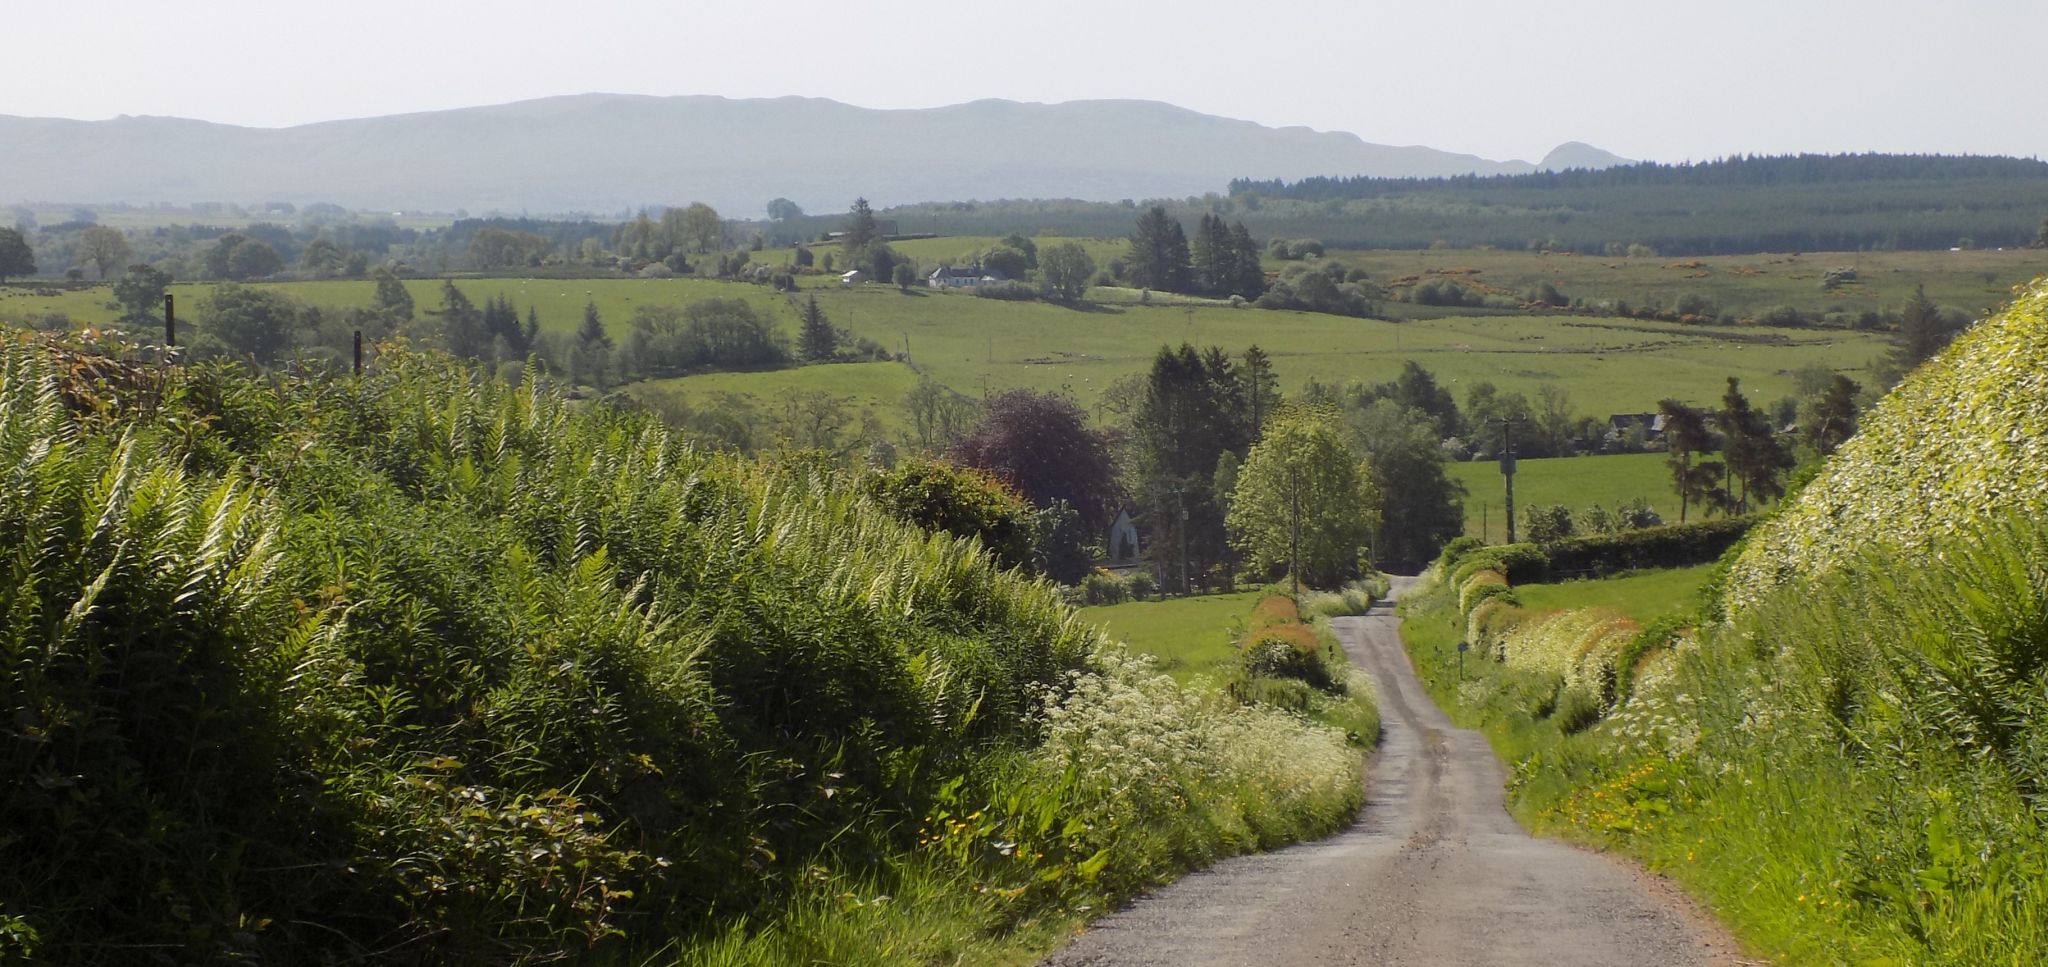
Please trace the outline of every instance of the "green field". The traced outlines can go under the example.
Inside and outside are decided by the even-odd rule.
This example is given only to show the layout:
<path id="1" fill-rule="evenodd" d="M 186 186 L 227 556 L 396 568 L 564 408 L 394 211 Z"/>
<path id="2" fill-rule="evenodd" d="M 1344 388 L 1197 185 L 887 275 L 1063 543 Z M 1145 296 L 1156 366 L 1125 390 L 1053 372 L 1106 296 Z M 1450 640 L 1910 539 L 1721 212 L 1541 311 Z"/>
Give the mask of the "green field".
<path id="1" fill-rule="evenodd" d="M 585 303 L 595 302 L 604 325 L 616 338 L 627 332 L 634 307 L 647 304 L 678 306 L 715 297 L 743 299 L 780 320 L 794 336 L 797 314 L 788 298 L 760 285 L 693 278 L 655 279 L 556 279 L 456 278 L 455 286 L 477 306 L 501 294 L 509 298 L 523 317 L 529 306 L 537 310 L 543 331 L 572 332 L 580 324 Z M 0 286 L 0 322 L 19 322 L 50 311 L 64 312 L 77 324 L 104 324 L 118 318 L 118 308 L 112 304 L 110 286 L 73 287 L 51 286 Z M 254 284 L 322 308 L 365 306 L 372 302 L 376 283 L 369 280 L 321 280 Z M 171 286 L 181 319 L 204 321 L 204 302 L 214 283 L 184 283 Z M 420 315 L 439 306 L 443 281 L 439 279 L 409 279 L 404 282 Z"/>
<path id="2" fill-rule="evenodd" d="M 1268 351 L 1285 392 L 1296 392 L 1311 379 L 1330 384 L 1393 379 L 1406 359 L 1429 368 L 1456 395 L 1480 380 L 1531 395 L 1546 382 L 1567 388 L 1576 411 L 1594 415 L 1645 411 L 1666 395 L 1701 404 L 1718 399 L 1728 375 L 1739 376 L 1753 399 L 1771 400 L 1793 393 L 1792 371 L 1815 363 L 1867 380 L 1867 368 L 1889 345 L 1876 334 L 1713 327 L 1574 317 L 1463 317 L 1396 323 L 1300 312 L 1197 306 L 1093 305 L 1080 308 L 993 300 L 951 292 L 901 293 L 889 286 L 819 289 L 820 303 L 835 323 L 909 356 L 939 381 L 971 395 L 1020 387 L 1066 391 L 1091 408 L 1114 380 L 1146 371 L 1162 344 L 1218 345 L 1235 352 L 1255 343 Z"/>
<path id="3" fill-rule="evenodd" d="M 1390 380 L 1406 360 L 1418 361 L 1458 398 L 1479 381 L 1531 395 L 1547 383 L 1564 388 L 1573 411 L 1589 416 L 1646 411 L 1664 396 L 1704 405 L 1717 400 L 1729 375 L 1739 376 L 1752 399 L 1764 403 L 1793 393 L 1792 371 L 1819 364 L 1869 383 L 1869 368 L 1890 346 L 1884 334 L 1845 331 L 1702 326 L 1568 315 L 1458 315 L 1398 322 L 1210 305 L 1105 301 L 1073 308 L 1037 302 L 1008 302 L 922 288 L 906 294 L 889 285 L 843 286 L 821 275 L 801 280 L 836 325 L 909 357 L 919 371 L 970 397 L 1018 388 L 1063 391 L 1107 421 L 1098 404 L 1112 382 L 1144 373 L 1162 345 L 1220 346 L 1235 353 L 1256 343 L 1270 354 L 1284 392 L 1296 393 L 1311 380 L 1333 385 Z M 594 301 L 613 335 L 623 335 L 636 305 L 679 305 L 713 297 L 744 298 L 796 333 L 796 300 L 758 285 L 701 279 L 466 279 L 455 283 L 477 304 L 502 292 L 521 310 L 537 308 L 544 331 L 566 332 L 578 325 L 585 301 Z M 1506 277 L 1534 266 L 1564 266 L 1575 272 L 1670 273 L 1663 262 L 1490 252 L 1346 253 L 1340 258 L 1365 260 L 1377 279 L 1421 264 L 1468 265 Z M 105 287 L 0 286 L 0 321 L 24 322 L 55 310 L 80 325 L 109 322 L 115 314 Z M 1982 269 L 1972 282 L 1951 271 L 1931 290 L 1941 302 L 1989 296 L 1983 276 L 2018 277 L 2023 259 L 2040 259 L 2039 253 L 1898 253 L 1881 259 L 1927 265 L 1947 255 Z M 714 388 L 739 392 L 772 391 L 821 376 L 820 388 L 848 396 L 911 385 L 915 377 L 864 375 L 853 388 L 837 370 L 801 370 L 799 374 L 737 376 Z M 374 285 L 363 279 L 264 284 L 317 306 L 367 305 Z M 947 238 L 901 243 L 921 260 L 980 248 L 994 239 Z M 184 318 L 203 321 L 204 283 L 175 285 Z M 1723 282 L 1764 288 L 1789 282 L 1791 276 L 1743 275 L 1731 258 Z M 439 304 L 439 279 L 406 282 L 422 312 Z M 1819 255 L 1803 259 L 1830 266 L 1852 255 Z M 1130 290 L 1096 290 L 1105 299 L 1131 299 Z M 1097 239 L 1088 243 L 1110 254 L 1120 243 Z M 1586 286 L 1574 276 L 1563 276 L 1561 287 Z M 1653 497 L 1668 487 L 1620 495 Z"/>
<path id="4" fill-rule="evenodd" d="M 903 434 L 904 415 L 900 404 L 917 382 L 917 374 L 902 363 L 888 362 L 838 363 L 759 372 L 711 373 L 639 382 L 626 387 L 627 392 L 639 397 L 658 392 L 676 393 L 693 406 L 700 406 L 722 393 L 751 398 L 757 406 L 772 407 L 778 397 L 791 390 L 816 390 L 849 400 L 852 409 L 872 412 L 890 438 Z"/>
<path id="5" fill-rule="evenodd" d="M 1104 628 L 1110 636 L 1127 644 L 1132 650 L 1156 657 L 1160 669 L 1183 683 L 1203 674 L 1219 679 L 1228 672 L 1224 666 L 1235 659 L 1236 651 L 1230 637 L 1231 629 L 1240 626 L 1267 589 L 1224 594 L 1081 608 L 1081 617 Z"/>
<path id="6" fill-rule="evenodd" d="M 1515 494 L 1518 522 L 1528 506 L 1563 504 L 1577 511 L 1597 503 L 1610 511 L 1635 498 L 1642 498 L 1669 523 L 1677 523 L 1679 508 L 1663 453 L 1642 453 L 1517 460 Z M 1503 480 L 1496 461 L 1482 460 L 1447 464 L 1448 476 L 1465 487 L 1466 532 L 1498 543 L 1505 540 Z"/>
<path id="7" fill-rule="evenodd" d="M 1613 577 L 1546 584 L 1526 584 L 1515 587 L 1515 593 L 1525 608 L 1541 611 L 1602 607 L 1621 612 L 1645 624 L 1695 604 L 1697 593 L 1715 565 L 1700 565 L 1692 567 L 1663 570 L 1639 571 Z"/>
<path id="8" fill-rule="evenodd" d="M 1816 313 L 1896 310 L 1921 284 L 1935 303 L 1982 315 L 2010 300 L 2012 287 L 2048 272 L 2048 251 L 2016 249 L 1945 252 L 1838 252 L 1699 257 L 1695 258 L 1609 257 L 1499 250 L 1337 251 L 1327 257 L 1364 270 L 1373 281 L 1383 285 L 1434 275 L 1450 276 L 1498 293 L 1521 295 L 1548 281 L 1569 297 L 1593 304 L 1622 300 L 1636 307 L 1673 307 L 1686 295 L 1702 296 L 1718 310 L 1747 317 L 1772 306 L 1789 306 Z M 1827 293 L 1820 287 L 1823 273 L 1835 268 L 1855 268 L 1858 280 Z"/>

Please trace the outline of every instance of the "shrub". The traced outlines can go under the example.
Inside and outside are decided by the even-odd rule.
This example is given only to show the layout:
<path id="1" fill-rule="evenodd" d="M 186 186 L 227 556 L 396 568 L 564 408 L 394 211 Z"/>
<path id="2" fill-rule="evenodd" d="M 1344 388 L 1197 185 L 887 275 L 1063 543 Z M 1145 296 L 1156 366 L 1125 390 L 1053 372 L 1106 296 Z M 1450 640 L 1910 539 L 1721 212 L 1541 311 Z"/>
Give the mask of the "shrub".
<path id="1" fill-rule="evenodd" d="M 1124 582 L 1113 575 L 1097 569 L 1085 577 L 1080 587 L 1081 603 L 1088 606 L 1107 605 L 1122 603 L 1129 596 L 1129 591 Z"/>
<path id="2" fill-rule="evenodd" d="M 1034 301 L 1040 298 L 1040 291 L 1035 287 L 1024 282 L 1006 281 L 986 282 L 975 287 L 974 292 L 977 297 L 1007 301 Z"/>
<path id="3" fill-rule="evenodd" d="M 1029 571 L 1033 567 L 1035 546 L 1034 515 L 1030 505 L 996 478 L 984 472 L 935 460 L 917 459 L 900 462 L 895 468 L 871 473 L 863 482 L 863 489 L 893 516 L 929 531 L 943 531 L 954 536 L 979 540 L 1002 566 Z"/>
<path id="4" fill-rule="evenodd" d="M 1511 585 L 1543 581 L 1549 571 L 1550 559 L 1543 549 L 1529 542 L 1507 545 L 1491 545 L 1464 554 L 1448 576 L 1448 582 L 1453 587 L 1461 587 L 1471 575 L 1483 570 L 1498 571 Z"/>
<path id="5" fill-rule="evenodd" d="M 1565 539 L 1546 546 L 1549 573 L 1554 576 L 1600 575 L 1630 570 L 1684 567 L 1713 562 L 1743 537 L 1758 518 L 1750 516 L 1694 522 L 1682 525 L 1665 525 Z"/>
<path id="6" fill-rule="evenodd" d="M 1155 579 L 1147 572 L 1136 572 L 1126 582 L 1133 600 L 1145 600 L 1154 596 L 1158 593 L 1158 585 Z"/>
<path id="7" fill-rule="evenodd" d="M 1488 546 L 1484 539 L 1474 535 L 1462 535 L 1452 539 L 1442 548 L 1436 562 L 1437 567 L 1447 574 L 1460 562 L 1465 555 Z"/>

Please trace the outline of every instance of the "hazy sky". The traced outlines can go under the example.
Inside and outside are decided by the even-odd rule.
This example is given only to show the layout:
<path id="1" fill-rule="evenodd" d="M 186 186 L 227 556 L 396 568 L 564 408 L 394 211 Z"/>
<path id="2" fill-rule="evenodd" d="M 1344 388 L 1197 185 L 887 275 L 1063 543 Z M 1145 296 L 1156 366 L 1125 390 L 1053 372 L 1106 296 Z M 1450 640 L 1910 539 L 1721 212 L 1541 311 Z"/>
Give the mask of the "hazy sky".
<path id="1" fill-rule="evenodd" d="M 748 97 L 808 94 L 876 108 L 927 107 L 987 97 L 1046 102 L 1095 98 L 1154 98 L 1216 115 L 1355 133 L 1367 140 L 1533 160 L 1564 140 L 1582 140 L 1629 157 L 1682 161 L 1738 153 L 1884 150 L 2048 156 L 2048 75 L 2040 55 L 2048 30 L 2048 0 L 1724 0 L 1678 4 L 1648 0 L 1308 2 L 1037 0 L 1004 4 L 702 0 L 608 2 L 425 0 L 306 4 L 289 0 L 102 0 L 96 3 L 7 2 L 0 19 L 10 40 L 0 58 L 0 114 L 88 118 L 150 113 L 266 127 L 596 91 Z"/>

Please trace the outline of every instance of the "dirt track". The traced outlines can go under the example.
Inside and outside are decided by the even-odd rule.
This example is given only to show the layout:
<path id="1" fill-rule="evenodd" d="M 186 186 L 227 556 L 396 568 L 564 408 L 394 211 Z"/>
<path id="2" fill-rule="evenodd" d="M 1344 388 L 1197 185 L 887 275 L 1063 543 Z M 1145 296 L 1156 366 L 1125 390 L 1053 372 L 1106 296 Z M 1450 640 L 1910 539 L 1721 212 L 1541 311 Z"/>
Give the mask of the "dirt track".
<path id="1" fill-rule="evenodd" d="M 1185 878 L 1098 922 L 1043 963 L 1044 967 L 1111 965 L 1537 965 L 1740 965 L 1739 947 L 1670 885 L 1618 859 L 1526 835 L 1503 808 L 1501 770 L 1482 735 L 1455 729 L 1425 694 L 1402 650 L 1389 604 L 1365 616 L 1335 622 L 1351 662 L 1373 675 L 1384 724 L 1383 744 L 1370 765 L 1365 806 L 1354 825 L 1331 838 L 1266 854 L 1236 858 Z"/>

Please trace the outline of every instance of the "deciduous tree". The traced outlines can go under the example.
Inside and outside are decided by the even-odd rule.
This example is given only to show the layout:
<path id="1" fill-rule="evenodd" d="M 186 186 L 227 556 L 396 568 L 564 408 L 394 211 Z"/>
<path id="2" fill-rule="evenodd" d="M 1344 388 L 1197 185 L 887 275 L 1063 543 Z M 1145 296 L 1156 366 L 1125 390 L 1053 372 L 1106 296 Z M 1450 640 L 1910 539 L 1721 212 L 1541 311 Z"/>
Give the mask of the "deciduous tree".
<path id="1" fill-rule="evenodd" d="M 104 280 L 111 269 L 123 264 L 133 253 L 125 237 L 119 230 L 103 225 L 94 225 L 81 232 L 75 252 L 77 260 L 87 261 L 94 265 L 99 279 Z"/>
<path id="2" fill-rule="evenodd" d="M 1048 298 L 1067 303 L 1074 303 L 1083 297 L 1096 270 L 1096 264 L 1085 248 L 1077 242 L 1064 242 L 1045 251 L 1040 259 L 1040 283 L 1043 294 Z"/>
<path id="3" fill-rule="evenodd" d="M 122 306 L 124 320 L 139 322 L 159 319 L 164 296 L 169 284 L 173 281 L 171 275 L 146 264 L 130 265 L 123 277 L 113 285 L 113 294 L 116 302 Z"/>
<path id="4" fill-rule="evenodd" d="M 1379 497 L 1357 452 L 1348 444 L 1338 413 L 1328 408 L 1290 407 L 1274 415 L 1263 438 L 1251 448 L 1238 472 L 1227 519 L 1231 543 L 1254 570 L 1269 571 L 1284 562 L 1308 585 L 1328 587 L 1356 575 L 1359 554 L 1380 522 Z"/>
<path id="5" fill-rule="evenodd" d="M 1088 428 L 1086 414 L 1073 401 L 1054 393 L 1020 389 L 1003 392 L 986 402 L 980 424 L 946 451 L 953 462 L 984 469 L 1010 484 L 1035 504 L 1043 508 L 1061 500 L 1072 506 L 1089 526 L 1105 526 L 1120 503 L 1109 441 L 1103 433 Z"/>

